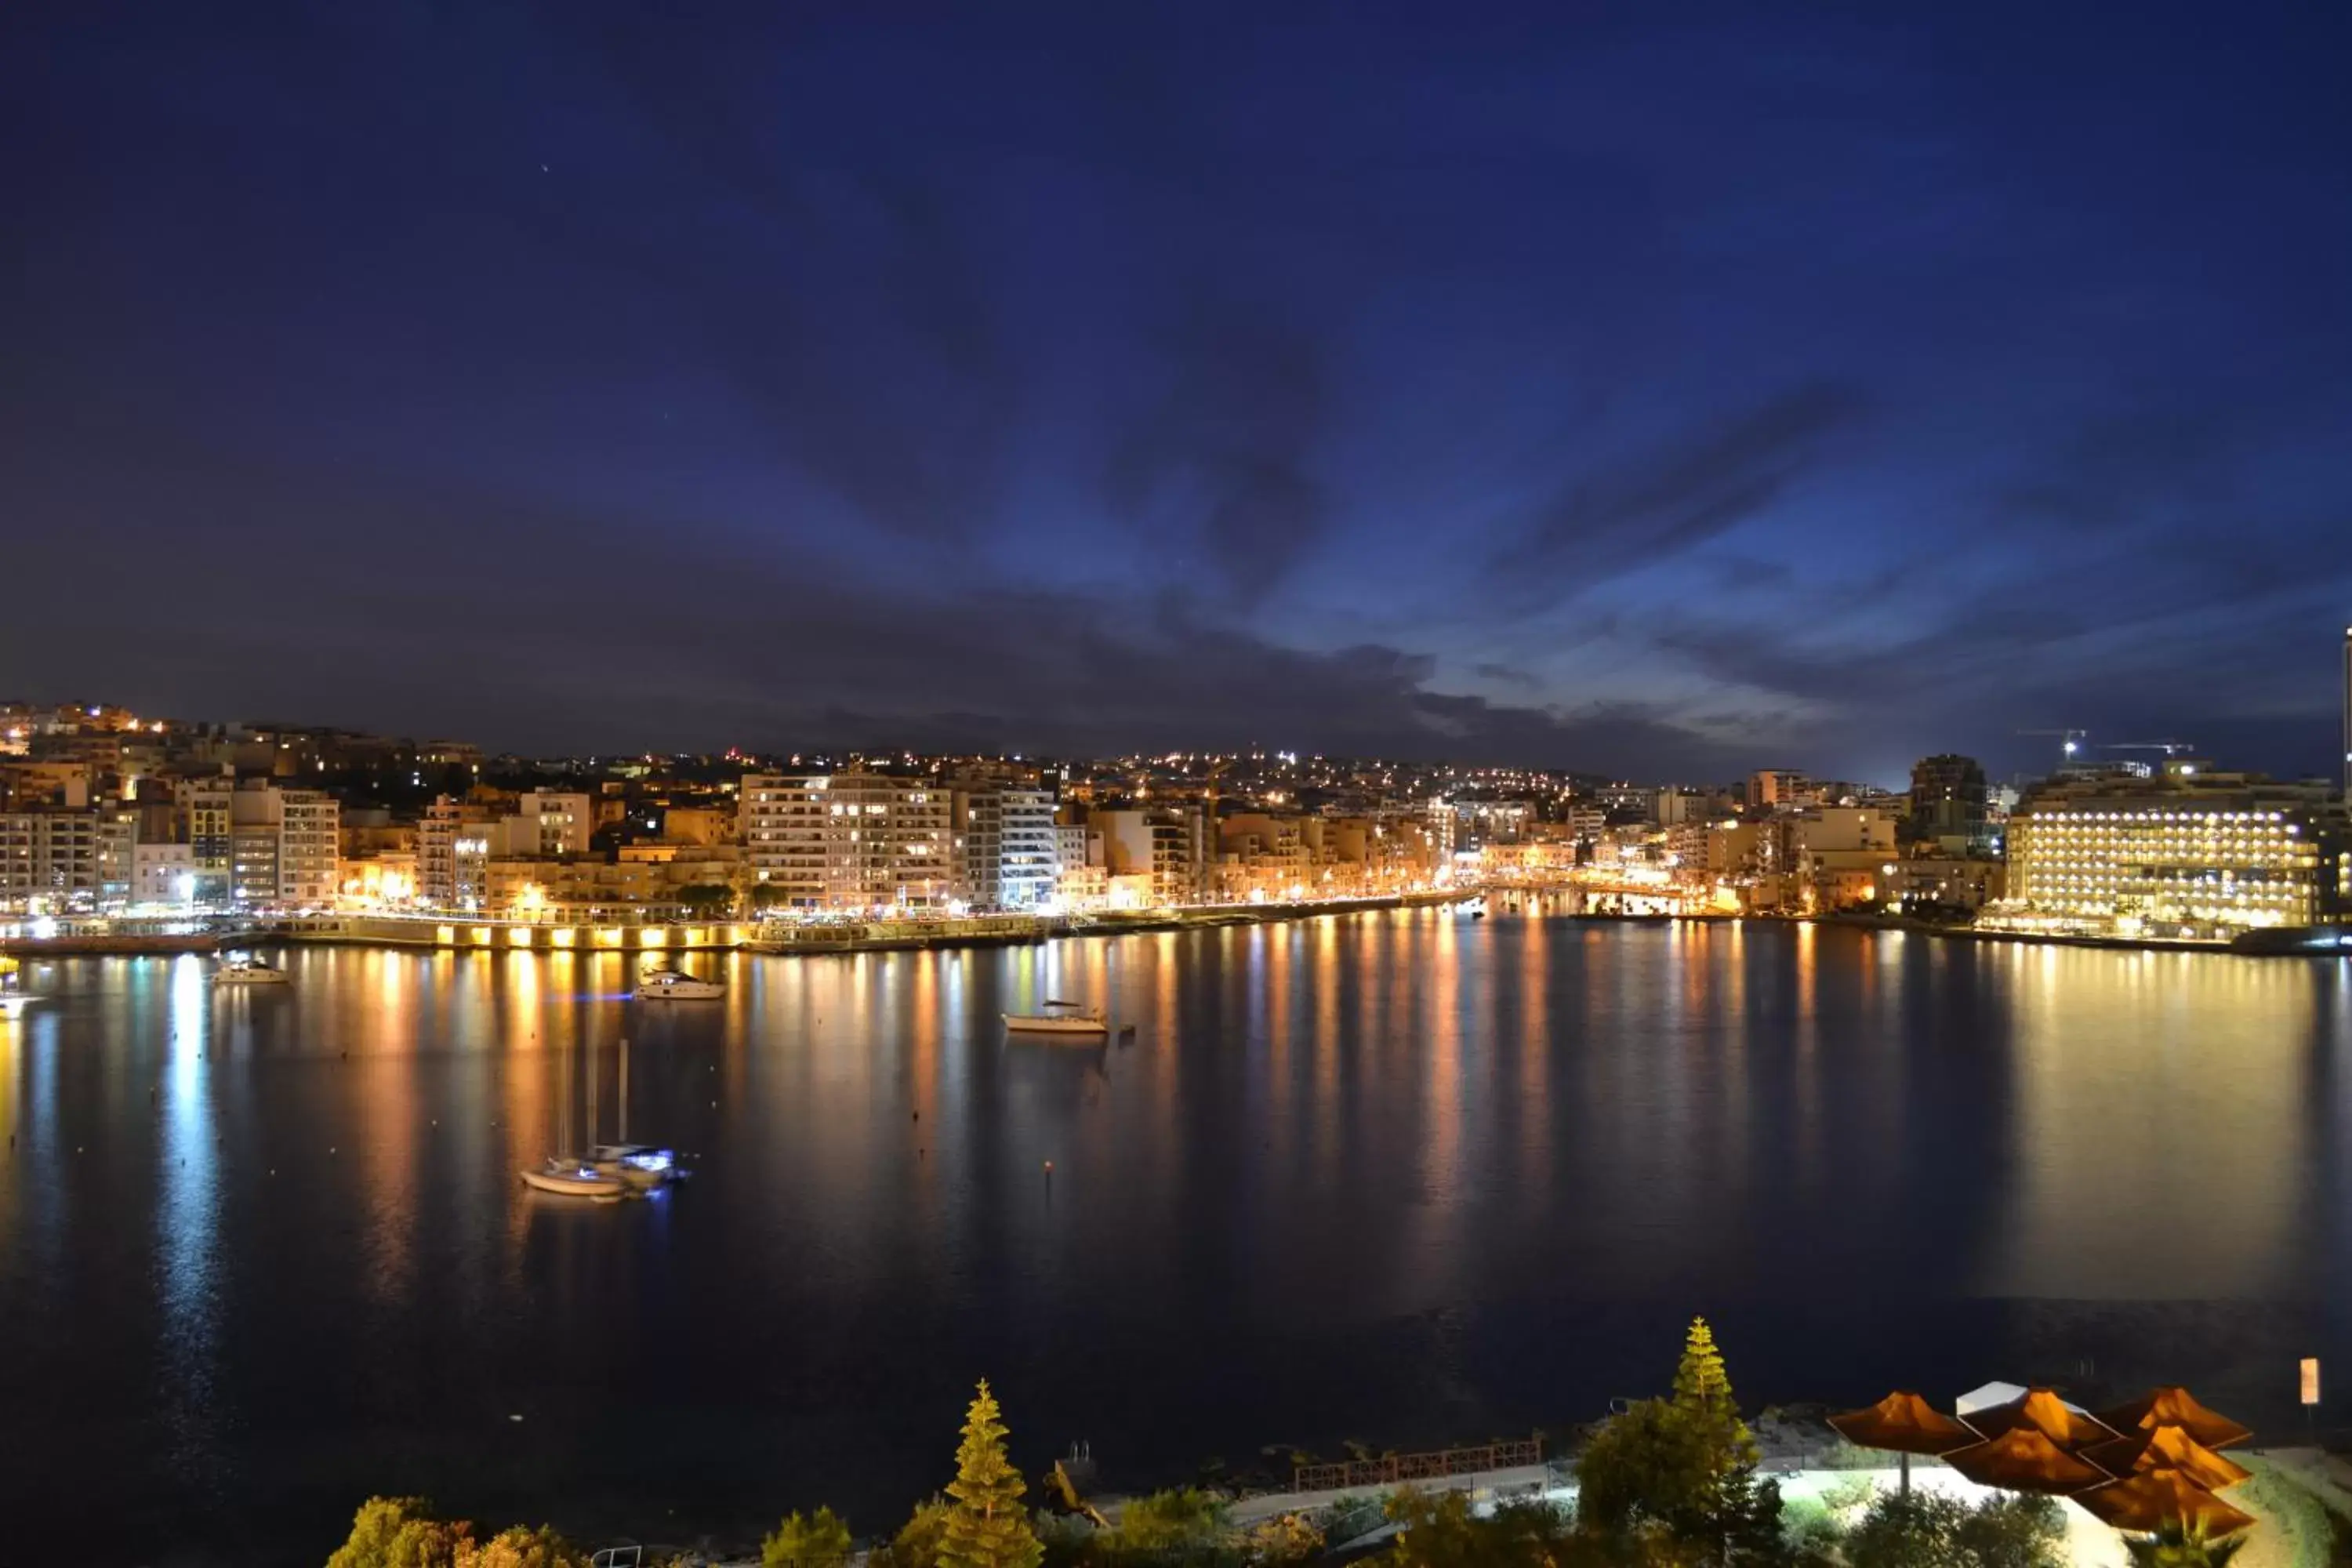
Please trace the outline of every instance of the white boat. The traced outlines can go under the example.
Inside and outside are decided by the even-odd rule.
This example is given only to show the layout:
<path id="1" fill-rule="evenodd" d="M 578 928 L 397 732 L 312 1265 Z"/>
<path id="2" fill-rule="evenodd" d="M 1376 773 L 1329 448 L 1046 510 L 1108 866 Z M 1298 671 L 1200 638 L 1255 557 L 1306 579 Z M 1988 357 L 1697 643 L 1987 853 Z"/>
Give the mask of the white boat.
<path id="1" fill-rule="evenodd" d="M 616 1173 L 598 1168 L 592 1156 L 564 1153 L 551 1156 L 541 1165 L 519 1170 L 520 1180 L 533 1190 L 557 1195 L 583 1197 L 607 1204 L 637 1194 L 639 1188 Z M 559 1144 L 568 1142 L 571 1099 L 570 1052 L 559 1058 L 559 1085 L 557 1103 L 562 1108 L 557 1136 Z M 595 1121 L 595 1078 L 592 1062 L 587 1082 L 587 1125 L 593 1139 Z"/>
<path id="2" fill-rule="evenodd" d="M 280 985 L 289 984 L 291 980 L 286 972 L 248 955 L 238 954 L 228 957 L 212 975 L 212 983 L 216 985 Z"/>
<path id="3" fill-rule="evenodd" d="M 644 971 L 634 996 L 639 1000 L 697 1000 L 719 998 L 724 994 L 724 985 L 718 982 L 701 978 L 674 968 L 657 967 Z"/>
<path id="4" fill-rule="evenodd" d="M 599 1174 L 614 1177 L 635 1189 L 648 1190 L 676 1179 L 680 1173 L 674 1151 L 643 1144 L 617 1143 L 594 1145 L 583 1162 Z"/>
<path id="5" fill-rule="evenodd" d="M 533 1189 L 560 1195 L 586 1197 L 602 1202 L 617 1201 L 630 1194 L 631 1186 L 618 1176 L 604 1173 L 587 1164 L 561 1157 L 550 1159 L 544 1166 L 536 1168 L 526 1167 L 519 1173 L 521 1180 Z"/>
<path id="6" fill-rule="evenodd" d="M 1015 1032 L 1101 1037 L 1109 1034 L 1109 1022 L 1102 1009 L 1087 1007 L 1077 1003 L 1049 1000 L 1044 1004 L 1045 1012 L 1027 1015 L 1006 1014 L 1002 1016 L 1006 1028 Z"/>

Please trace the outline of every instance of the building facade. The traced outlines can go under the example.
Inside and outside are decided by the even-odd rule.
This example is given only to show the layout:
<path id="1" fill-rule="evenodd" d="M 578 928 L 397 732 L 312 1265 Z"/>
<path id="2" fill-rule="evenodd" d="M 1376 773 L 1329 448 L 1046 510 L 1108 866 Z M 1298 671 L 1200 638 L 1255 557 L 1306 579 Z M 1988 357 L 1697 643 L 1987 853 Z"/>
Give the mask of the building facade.
<path id="1" fill-rule="evenodd" d="M 748 775 L 739 795 L 743 847 L 756 901 L 803 912 L 905 911 L 942 913 L 961 894 L 961 868 L 956 852 L 951 793 L 925 782 L 859 772 L 825 775 Z"/>
<path id="2" fill-rule="evenodd" d="M 2030 793 L 2008 824 L 2006 898 L 1988 910 L 1984 923 L 2005 929 L 2080 934 L 2223 941 L 2250 931 L 2313 925 L 2339 912 L 2352 866 L 2346 858 L 2343 805 L 2322 784 L 2284 784 L 2252 775 L 2213 773 L 2199 763 L 2176 759 L 2152 779 L 2116 774 L 2054 778 Z"/>
<path id="3" fill-rule="evenodd" d="M 1053 899 L 1059 878 L 1060 853 L 1054 797 L 1047 790 L 1011 785 L 991 785 L 963 795 L 962 832 L 966 884 L 971 903 L 982 910 L 1030 910 L 1042 907 Z"/>
<path id="4" fill-rule="evenodd" d="M 1980 847 L 1990 842 L 1988 825 L 1988 784 L 1982 767 L 1975 759 L 1956 754 L 1940 754 L 1921 759 L 1913 765 L 1908 800 L 1907 831 L 1912 839 L 1966 848 Z"/>

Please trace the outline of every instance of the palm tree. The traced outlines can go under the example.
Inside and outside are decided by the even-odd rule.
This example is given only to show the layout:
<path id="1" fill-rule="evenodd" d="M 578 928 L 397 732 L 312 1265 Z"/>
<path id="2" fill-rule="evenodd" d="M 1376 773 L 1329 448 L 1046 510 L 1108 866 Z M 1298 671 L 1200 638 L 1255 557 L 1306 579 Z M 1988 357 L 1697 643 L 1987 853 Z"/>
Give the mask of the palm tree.
<path id="1" fill-rule="evenodd" d="M 2242 1534 L 2221 1540 L 2210 1539 L 2202 1521 L 2193 1523 L 2178 1517 L 2164 1521 L 2154 1536 L 2127 1536 L 2125 1541 L 2135 1568 L 2225 1568 L 2248 1538 Z"/>

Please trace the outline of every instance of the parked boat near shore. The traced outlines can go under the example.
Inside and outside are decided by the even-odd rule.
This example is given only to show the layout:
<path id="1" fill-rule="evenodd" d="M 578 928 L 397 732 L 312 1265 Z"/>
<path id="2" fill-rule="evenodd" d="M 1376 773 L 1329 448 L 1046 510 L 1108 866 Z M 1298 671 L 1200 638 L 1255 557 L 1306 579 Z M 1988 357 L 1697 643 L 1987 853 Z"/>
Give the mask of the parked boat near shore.
<path id="1" fill-rule="evenodd" d="M 1008 1030 L 1020 1033 L 1048 1034 L 1098 1037 L 1108 1035 L 1109 1024 L 1106 1014 L 1100 1008 L 1090 1008 L 1075 1002 L 1049 1000 L 1043 1005 L 1045 1011 L 1035 1014 L 1006 1014 L 1002 1016 Z"/>
<path id="2" fill-rule="evenodd" d="M 694 975 L 673 967 L 656 966 L 646 970 L 640 976 L 634 999 L 643 1001 L 717 999 L 724 995 L 724 984 Z"/>
<path id="3" fill-rule="evenodd" d="M 248 954 L 236 954 L 226 958 L 211 977 L 214 985 L 247 986 L 257 985 L 284 985 L 291 983 L 287 972 Z"/>

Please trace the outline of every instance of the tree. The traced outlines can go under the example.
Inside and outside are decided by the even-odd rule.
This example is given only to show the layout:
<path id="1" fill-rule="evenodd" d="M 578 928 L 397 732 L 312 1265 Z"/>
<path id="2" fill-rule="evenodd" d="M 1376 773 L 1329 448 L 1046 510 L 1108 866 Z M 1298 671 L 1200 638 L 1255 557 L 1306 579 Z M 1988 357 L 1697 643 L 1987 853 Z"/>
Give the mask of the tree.
<path id="1" fill-rule="evenodd" d="M 435 1519 L 430 1503 L 421 1498 L 371 1497 L 356 1511 L 351 1534 L 329 1559 L 327 1568 L 456 1568 L 460 1549 L 472 1551 L 469 1526 L 450 1524 Z"/>
<path id="2" fill-rule="evenodd" d="M 1326 1546 L 1325 1534 L 1311 1522 L 1297 1513 L 1286 1513 L 1265 1520 L 1250 1531 L 1244 1545 L 1249 1560 L 1262 1568 L 1296 1568 L 1322 1555 Z"/>
<path id="3" fill-rule="evenodd" d="M 1927 1491 L 1877 1497 L 1844 1540 L 1847 1560 L 1874 1568 L 2059 1568 L 2063 1562 L 2063 1519 L 2055 1502 L 2042 1497 L 1995 1496 L 1974 1508 L 1957 1500 Z M 2184 1563 L 2164 1568 L 2195 1568 Z"/>
<path id="4" fill-rule="evenodd" d="M 1675 1378 L 1673 1402 L 1708 1438 L 1718 1474 L 1758 1463 L 1760 1456 L 1755 1440 L 1739 1415 L 1723 1357 L 1716 1346 L 1711 1329 L 1703 1317 L 1695 1317 L 1687 1334 L 1685 1347 Z"/>
<path id="5" fill-rule="evenodd" d="M 520 1526 L 509 1528 L 478 1547 L 467 1542 L 456 1555 L 455 1568 L 585 1568 L 587 1559 L 549 1526 L 543 1525 L 535 1530 Z"/>
<path id="6" fill-rule="evenodd" d="M 1665 1400 L 1639 1401 L 1601 1426 L 1578 1460 L 1580 1519 L 1590 1531 L 1624 1540 L 1655 1531 L 1720 1564 L 1773 1561 L 1783 1552 L 1780 1523 L 1781 1503 L 1778 1482 L 1758 1480 L 1752 1462 L 1721 1468 L 1720 1429 L 1702 1415 Z"/>
<path id="7" fill-rule="evenodd" d="M 1593 1436 L 1577 1461 L 1579 1517 L 1588 1527 L 1609 1531 L 1622 1531 L 1646 1521 L 1657 1522 L 1677 1534 L 1699 1526 L 1711 1509 L 1717 1475 L 1707 1433 L 1679 1406 L 1663 1400 L 1643 1400 L 1608 1419 Z"/>
<path id="8" fill-rule="evenodd" d="M 875 1568 L 937 1568 L 950 1506 L 943 1498 L 936 1496 L 917 1505 L 908 1521 L 877 1557 Z"/>
<path id="9" fill-rule="evenodd" d="M 1121 1510 L 1118 1525 L 1106 1544 L 1116 1552 L 1174 1554 L 1201 1552 L 1215 1546 L 1225 1532 L 1225 1503 L 1218 1496 L 1197 1489 L 1188 1488 L 1160 1492 L 1131 1501 Z"/>
<path id="10" fill-rule="evenodd" d="M 2126 1543 L 2136 1568 L 2225 1568 L 2248 1539 L 2242 1535 L 2221 1540 L 2211 1540 L 2201 1521 L 2192 1524 L 2178 1518 L 2164 1521 L 2155 1537 L 2128 1537 Z"/>
<path id="11" fill-rule="evenodd" d="M 1391 1496 L 1387 1513 L 1402 1529 L 1380 1568 L 1673 1568 L 1677 1559 L 1671 1544 L 1656 1531 L 1640 1530 L 1615 1536 L 1580 1531 L 1570 1517 L 1543 1502 L 1504 1503 L 1484 1519 L 1476 1514 L 1467 1495 L 1454 1490 L 1432 1496 L 1408 1489 Z"/>
<path id="12" fill-rule="evenodd" d="M 677 901 L 689 910 L 703 912 L 731 908 L 735 901 L 734 890 L 725 884 L 698 883 L 680 887 L 676 894 Z"/>
<path id="13" fill-rule="evenodd" d="M 951 1501 L 941 1535 L 937 1568 L 1038 1568 L 1044 1552 L 1019 1502 L 1026 1485 L 1006 1458 L 1004 1441 L 1008 1432 L 986 1380 L 982 1379 L 968 1411 L 957 1456 L 957 1477 L 946 1490 Z"/>
<path id="14" fill-rule="evenodd" d="M 820 1568 L 842 1563 L 849 1554 L 852 1543 L 846 1524 L 827 1507 L 821 1507 L 805 1518 L 798 1510 L 784 1517 L 776 1531 L 762 1539 L 761 1568 Z"/>
<path id="15" fill-rule="evenodd" d="M 1956 1499 L 1922 1489 L 1908 1493 L 1891 1493 L 1876 1497 L 1844 1539 L 1844 1549 L 1849 1562 L 1875 1568 L 1953 1568 L 1959 1561 L 1957 1535 L 1970 1510 Z"/>
<path id="16" fill-rule="evenodd" d="M 1985 1500 L 1960 1523 L 1954 1541 L 1972 1568 L 2057 1568 L 2066 1561 L 2063 1546 L 2065 1531 L 2064 1516 L 2053 1498 L 2010 1494 Z M 2165 1568 L 2202 1568 L 2208 1559 L 2190 1558 Z M 2212 1567 L 2228 1559 L 2227 1550 Z"/>

